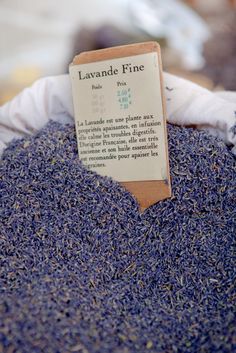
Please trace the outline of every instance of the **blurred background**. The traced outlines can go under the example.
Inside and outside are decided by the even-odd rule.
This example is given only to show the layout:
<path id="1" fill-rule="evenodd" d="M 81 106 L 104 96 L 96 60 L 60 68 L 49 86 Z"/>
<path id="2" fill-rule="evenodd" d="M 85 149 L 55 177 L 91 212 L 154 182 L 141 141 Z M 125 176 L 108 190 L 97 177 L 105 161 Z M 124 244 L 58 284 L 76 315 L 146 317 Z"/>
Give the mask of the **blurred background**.
<path id="1" fill-rule="evenodd" d="M 30 85 L 37 79 L 41 77 L 60 74 L 68 72 L 68 66 L 74 56 L 82 51 L 102 48 L 118 45 L 150 40 L 156 40 L 161 44 L 163 65 L 165 70 L 194 81 L 207 88 L 217 90 L 221 89 L 236 90 L 236 0 L 116 0 L 42 0 L 38 2 L 27 0 L 0 0 L 0 105 L 12 98 L 24 88 Z"/>

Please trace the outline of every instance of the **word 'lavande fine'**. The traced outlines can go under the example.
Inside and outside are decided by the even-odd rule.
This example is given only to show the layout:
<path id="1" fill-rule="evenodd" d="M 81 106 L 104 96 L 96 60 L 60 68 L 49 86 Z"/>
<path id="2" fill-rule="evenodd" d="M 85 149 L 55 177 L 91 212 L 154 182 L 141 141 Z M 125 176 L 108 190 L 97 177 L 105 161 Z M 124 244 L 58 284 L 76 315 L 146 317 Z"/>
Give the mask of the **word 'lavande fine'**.
<path id="1" fill-rule="evenodd" d="M 109 69 L 100 71 L 93 72 L 89 72 L 83 73 L 82 71 L 78 71 L 80 81 L 81 80 L 82 80 L 94 78 L 100 78 L 110 76 L 118 75 L 119 73 L 119 69 L 117 68 L 114 69 L 112 65 L 110 65 Z M 123 64 L 121 68 L 121 72 L 122 74 L 133 73 L 137 72 L 144 71 L 144 65 L 133 65 L 130 63 L 126 64 Z"/>

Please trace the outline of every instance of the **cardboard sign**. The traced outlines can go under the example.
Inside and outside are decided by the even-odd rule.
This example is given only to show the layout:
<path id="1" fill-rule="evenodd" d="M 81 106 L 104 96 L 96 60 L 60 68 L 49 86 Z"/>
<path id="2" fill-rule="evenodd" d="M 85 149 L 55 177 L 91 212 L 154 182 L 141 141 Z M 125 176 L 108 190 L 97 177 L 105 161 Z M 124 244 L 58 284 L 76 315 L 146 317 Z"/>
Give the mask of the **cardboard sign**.
<path id="1" fill-rule="evenodd" d="M 162 75 L 160 49 L 156 42 L 148 42 L 82 53 L 74 58 L 70 68 L 79 156 L 83 163 L 89 168 L 104 176 L 109 176 L 122 183 L 137 199 L 142 210 L 159 201 L 171 196 L 166 128 L 165 106 L 162 85 Z"/>

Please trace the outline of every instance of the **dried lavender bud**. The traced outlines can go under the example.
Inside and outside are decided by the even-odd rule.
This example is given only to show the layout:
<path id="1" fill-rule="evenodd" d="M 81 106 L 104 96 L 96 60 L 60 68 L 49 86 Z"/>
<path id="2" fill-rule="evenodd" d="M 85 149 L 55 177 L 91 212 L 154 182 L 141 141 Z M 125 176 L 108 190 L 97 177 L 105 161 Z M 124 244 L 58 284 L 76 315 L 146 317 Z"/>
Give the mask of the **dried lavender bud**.
<path id="1" fill-rule="evenodd" d="M 235 198 L 236 174 L 234 159 L 222 142 L 198 131 L 172 126 L 168 127 L 173 196 L 149 208 L 142 215 L 138 211 L 138 205 L 132 195 L 111 179 L 102 177 L 86 169 L 78 158 L 74 128 L 52 123 L 35 136 L 14 143 L 5 151 L 0 168 L 0 352 L 45 353 L 73 352 L 94 353 L 122 352 L 233 352 L 235 348 L 235 223 L 236 219 Z"/>

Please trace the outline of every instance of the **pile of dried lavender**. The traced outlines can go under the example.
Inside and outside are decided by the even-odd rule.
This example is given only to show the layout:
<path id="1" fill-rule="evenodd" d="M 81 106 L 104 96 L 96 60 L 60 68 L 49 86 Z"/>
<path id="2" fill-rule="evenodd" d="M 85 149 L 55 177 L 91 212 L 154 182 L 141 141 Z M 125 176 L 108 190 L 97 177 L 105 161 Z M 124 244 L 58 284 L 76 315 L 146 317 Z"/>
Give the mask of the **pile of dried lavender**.
<path id="1" fill-rule="evenodd" d="M 236 179 L 235 162 L 224 144 L 202 132 L 169 126 L 169 139 L 173 197 L 154 205 L 141 215 L 135 199 L 117 183 L 107 178 L 101 177 L 85 169 L 78 159 L 74 129 L 53 123 L 35 137 L 13 143 L 4 154 L 0 169 L 0 352 L 45 353 L 79 352 L 84 353 L 135 352 L 232 352 L 235 348 L 236 321 L 235 308 L 235 193 Z"/>

